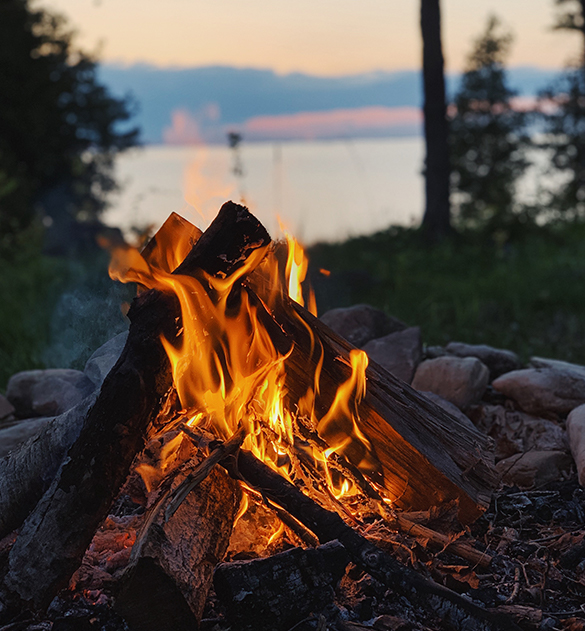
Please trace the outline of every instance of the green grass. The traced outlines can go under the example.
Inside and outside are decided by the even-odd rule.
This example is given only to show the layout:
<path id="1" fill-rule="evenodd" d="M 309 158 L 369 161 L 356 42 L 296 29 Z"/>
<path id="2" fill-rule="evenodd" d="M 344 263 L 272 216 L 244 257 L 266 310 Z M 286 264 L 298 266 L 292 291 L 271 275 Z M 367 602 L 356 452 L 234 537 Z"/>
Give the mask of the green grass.
<path id="1" fill-rule="evenodd" d="M 416 230 L 395 228 L 367 237 L 354 238 L 339 244 L 319 244 L 310 249 L 311 277 L 315 286 L 320 314 L 330 308 L 365 302 L 380 308 L 411 325 L 420 325 L 425 343 L 442 345 L 453 340 L 471 343 L 483 343 L 514 350 L 526 359 L 532 355 L 542 355 L 585 364 L 585 226 L 580 224 L 541 228 L 530 228 L 515 242 L 502 245 L 473 234 L 457 235 L 436 246 L 428 246 Z M 318 273 L 319 267 L 332 271 L 328 278 Z"/>

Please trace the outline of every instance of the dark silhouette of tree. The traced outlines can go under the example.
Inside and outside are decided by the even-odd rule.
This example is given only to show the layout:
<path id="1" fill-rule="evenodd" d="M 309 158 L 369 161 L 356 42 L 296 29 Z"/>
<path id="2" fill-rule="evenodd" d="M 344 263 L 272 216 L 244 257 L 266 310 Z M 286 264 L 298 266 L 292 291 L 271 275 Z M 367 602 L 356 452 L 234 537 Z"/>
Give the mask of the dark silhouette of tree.
<path id="1" fill-rule="evenodd" d="M 563 30 L 576 31 L 580 32 L 583 37 L 583 47 L 582 58 L 585 62 L 585 0 L 555 0 L 555 4 L 560 8 L 553 28 Z"/>
<path id="2" fill-rule="evenodd" d="M 96 61 L 90 56 L 73 48 L 71 32 L 64 19 L 41 9 L 32 9 L 28 0 L 0 0 L 0 234 L 4 239 L 29 225 L 35 216 L 45 217 L 45 223 L 95 221 L 106 204 L 106 197 L 116 186 L 113 176 L 113 161 L 116 154 L 137 143 L 137 130 L 119 127 L 131 117 L 127 102 L 112 97 L 96 79 Z"/>
<path id="3" fill-rule="evenodd" d="M 585 217 L 585 0 L 556 0 L 555 4 L 559 6 L 559 10 L 554 28 L 580 32 L 583 37 L 581 53 L 576 61 L 570 64 L 560 79 L 541 93 L 540 98 L 547 140 L 540 145 L 549 150 L 553 169 L 562 175 L 563 183 L 550 193 L 550 199 L 546 202 L 551 218 L 574 219 Z"/>
<path id="4" fill-rule="evenodd" d="M 515 206 L 515 190 L 517 181 L 529 164 L 526 157 L 529 140 L 525 133 L 526 114 L 513 109 L 511 100 L 515 93 L 508 87 L 504 65 L 512 39 L 511 34 L 500 32 L 500 21 L 493 15 L 488 22 L 485 30 L 477 40 L 467 62 L 467 67 L 454 102 L 455 110 L 450 122 L 453 200 L 458 222 L 466 227 L 493 230 L 508 228 L 521 217 Z"/>
<path id="5" fill-rule="evenodd" d="M 444 72 L 444 63 L 441 40 L 440 0 L 421 0 L 421 28 L 423 43 L 424 127 L 426 147 L 425 172 L 425 211 L 422 223 L 424 229 L 432 238 L 439 238 L 450 232 L 449 181 L 450 173 L 448 137 L 449 132 L 446 112 L 446 102 Z"/>

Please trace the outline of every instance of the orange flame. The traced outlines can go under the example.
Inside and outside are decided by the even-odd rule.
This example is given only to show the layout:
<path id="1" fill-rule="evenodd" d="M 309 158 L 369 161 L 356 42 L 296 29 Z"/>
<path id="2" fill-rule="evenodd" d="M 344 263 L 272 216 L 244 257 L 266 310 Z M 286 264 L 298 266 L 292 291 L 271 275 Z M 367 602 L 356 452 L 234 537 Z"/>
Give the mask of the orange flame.
<path id="1" fill-rule="evenodd" d="M 324 468 L 332 496 L 338 498 L 355 492 L 351 483 L 330 474 L 327 461 L 331 453 L 350 454 L 354 463 L 366 474 L 377 467 L 370 443 L 357 426 L 357 407 L 366 390 L 367 354 L 356 349 L 350 353 L 351 376 L 339 388 L 332 404 L 324 415 L 315 413 L 324 352 L 311 333 L 312 350 L 320 354 L 313 377 L 313 384 L 297 403 L 297 409 L 293 411 L 287 401 L 286 366 L 293 349 L 279 352 L 262 320 L 262 314 L 243 281 L 252 273 L 263 279 L 268 278 L 271 289 L 269 301 L 282 298 L 283 287 L 277 282 L 283 275 L 274 246 L 255 249 L 242 266 L 223 279 L 201 271 L 196 277 L 170 273 L 185 255 L 185 250 L 164 259 L 166 264 L 151 264 L 132 248 L 113 248 L 109 276 L 123 282 L 135 282 L 143 286 L 176 295 L 180 304 L 182 328 L 175 339 L 160 338 L 170 361 L 174 383 L 181 405 L 189 416 L 188 425 L 204 427 L 227 440 L 241 423 L 247 431 L 244 447 L 291 480 L 295 443 L 294 426 L 295 415 L 306 416 L 330 449 L 316 456 L 316 466 Z M 291 299 L 303 304 L 303 284 L 307 271 L 307 261 L 301 246 L 287 234 L 288 255 L 284 273 L 285 285 Z M 312 312 L 316 314 L 313 296 L 309 301 Z"/>

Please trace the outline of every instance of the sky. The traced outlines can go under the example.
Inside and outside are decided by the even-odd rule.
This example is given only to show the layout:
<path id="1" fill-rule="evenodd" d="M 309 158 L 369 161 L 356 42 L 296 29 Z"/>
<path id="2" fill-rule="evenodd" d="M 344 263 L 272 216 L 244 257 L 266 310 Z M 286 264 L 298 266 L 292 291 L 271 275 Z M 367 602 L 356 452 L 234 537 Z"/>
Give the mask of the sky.
<path id="1" fill-rule="evenodd" d="M 144 62 L 163 67 L 170 66 L 186 67 L 214 65 L 271 69 L 279 73 L 301 72 L 324 76 L 335 76 L 378 71 L 411 70 L 420 67 L 421 50 L 419 24 L 420 0 L 270 0 L 36 0 L 36 4 L 63 13 L 79 33 L 78 42 L 84 49 L 97 52 L 103 61 L 130 64 Z M 554 0 L 442 0 L 443 40 L 447 70 L 460 71 L 475 37 L 483 28 L 489 13 L 495 12 L 513 32 L 515 39 L 509 62 L 513 66 L 538 66 L 544 68 L 559 68 L 579 51 L 579 35 L 551 30 L 554 17 Z"/>

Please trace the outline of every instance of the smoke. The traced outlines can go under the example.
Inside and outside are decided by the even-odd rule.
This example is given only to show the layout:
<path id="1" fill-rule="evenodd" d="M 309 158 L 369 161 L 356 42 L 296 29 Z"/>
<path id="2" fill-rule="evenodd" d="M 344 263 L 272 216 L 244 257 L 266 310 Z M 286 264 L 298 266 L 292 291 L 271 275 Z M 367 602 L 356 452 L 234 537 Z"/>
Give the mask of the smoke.
<path id="1" fill-rule="evenodd" d="M 90 274 L 77 281 L 75 286 L 62 293 L 55 306 L 50 325 L 50 342 L 43 352 L 42 358 L 46 368 L 73 368 L 82 370 L 87 360 L 94 351 L 114 336 L 128 328 L 128 321 L 122 312 L 121 306 L 131 300 L 132 289 L 109 280 L 107 276 L 98 281 Z"/>

